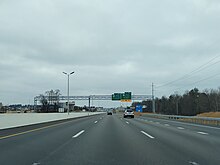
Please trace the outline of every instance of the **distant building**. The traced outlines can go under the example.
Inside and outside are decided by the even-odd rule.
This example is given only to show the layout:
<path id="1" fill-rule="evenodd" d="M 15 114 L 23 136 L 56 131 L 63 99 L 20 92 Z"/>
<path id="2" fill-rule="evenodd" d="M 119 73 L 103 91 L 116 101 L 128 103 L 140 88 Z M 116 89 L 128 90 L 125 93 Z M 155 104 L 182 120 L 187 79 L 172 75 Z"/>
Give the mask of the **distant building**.
<path id="1" fill-rule="evenodd" d="M 0 101 L 0 113 L 3 113 L 3 105 Z"/>
<path id="2" fill-rule="evenodd" d="M 0 113 L 6 113 L 6 109 L 0 101 Z"/>
<path id="3" fill-rule="evenodd" d="M 13 111 L 19 110 L 19 112 L 22 108 L 22 104 L 12 104 L 14 105 L 9 105 L 9 109 Z"/>
<path id="4" fill-rule="evenodd" d="M 64 108 L 64 111 L 67 112 L 68 106 L 68 102 L 59 102 L 59 106 L 60 108 Z M 70 101 L 69 104 L 69 109 L 70 111 L 74 111 L 75 102 L 74 101 Z"/>

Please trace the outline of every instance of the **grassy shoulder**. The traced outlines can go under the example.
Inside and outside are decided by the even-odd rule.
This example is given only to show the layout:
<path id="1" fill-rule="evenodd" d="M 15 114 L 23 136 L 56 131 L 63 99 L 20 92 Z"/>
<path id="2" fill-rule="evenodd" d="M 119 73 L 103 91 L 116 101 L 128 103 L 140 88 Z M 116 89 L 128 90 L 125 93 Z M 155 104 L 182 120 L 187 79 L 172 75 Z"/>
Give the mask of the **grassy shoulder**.
<path id="1" fill-rule="evenodd" d="M 134 112 L 134 115 L 137 116 L 141 116 L 145 114 L 151 114 L 153 113 L 145 112 Z"/>
<path id="2" fill-rule="evenodd" d="M 209 113 L 204 113 L 196 115 L 199 117 L 209 117 L 220 118 L 220 112 L 207 112 Z"/>

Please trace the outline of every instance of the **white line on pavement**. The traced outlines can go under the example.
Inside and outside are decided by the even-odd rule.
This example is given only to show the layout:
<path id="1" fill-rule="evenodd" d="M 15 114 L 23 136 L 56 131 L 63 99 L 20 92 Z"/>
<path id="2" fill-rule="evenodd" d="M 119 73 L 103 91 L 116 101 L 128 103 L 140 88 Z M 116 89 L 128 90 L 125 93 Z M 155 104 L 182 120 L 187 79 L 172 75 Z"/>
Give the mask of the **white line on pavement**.
<path id="1" fill-rule="evenodd" d="M 180 127 L 176 127 L 181 130 L 185 129 L 186 128 Z"/>
<path id="2" fill-rule="evenodd" d="M 143 131 L 140 132 L 152 139 L 154 139 L 154 137 Z"/>
<path id="3" fill-rule="evenodd" d="M 79 136 L 86 131 L 83 130 L 81 131 L 72 137 L 73 138 L 75 138 Z"/>
<path id="4" fill-rule="evenodd" d="M 96 124 L 98 121 L 93 122 Z"/>
<path id="5" fill-rule="evenodd" d="M 164 121 L 172 123 L 180 124 L 184 125 L 193 126 L 207 128 L 216 129 L 220 130 L 220 127 L 216 127 L 204 125 L 202 125 L 191 123 L 184 122 L 178 121 L 169 120 L 165 119 L 158 119 L 156 120 Z"/>
<path id="6" fill-rule="evenodd" d="M 199 164 L 193 161 L 189 161 L 189 164 L 194 165 L 199 165 Z"/>
<path id="7" fill-rule="evenodd" d="M 125 122 L 128 124 L 129 124 L 129 122 Z"/>
<path id="8" fill-rule="evenodd" d="M 208 135 L 208 133 L 202 132 L 196 132 L 199 133 L 197 134 Z"/>

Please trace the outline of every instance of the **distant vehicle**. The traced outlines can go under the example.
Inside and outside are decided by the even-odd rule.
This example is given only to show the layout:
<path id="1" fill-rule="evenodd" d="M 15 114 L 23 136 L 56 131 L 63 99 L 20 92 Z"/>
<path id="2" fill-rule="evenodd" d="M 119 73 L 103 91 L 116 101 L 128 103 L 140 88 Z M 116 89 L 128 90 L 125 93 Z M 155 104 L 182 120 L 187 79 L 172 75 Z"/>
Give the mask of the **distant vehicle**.
<path id="1" fill-rule="evenodd" d="M 134 111 L 133 113 L 132 109 L 127 109 L 125 110 L 123 116 L 124 114 L 124 118 L 131 117 L 129 118 L 134 118 Z"/>
<path id="2" fill-rule="evenodd" d="M 112 115 L 112 111 L 107 111 L 107 115 Z"/>

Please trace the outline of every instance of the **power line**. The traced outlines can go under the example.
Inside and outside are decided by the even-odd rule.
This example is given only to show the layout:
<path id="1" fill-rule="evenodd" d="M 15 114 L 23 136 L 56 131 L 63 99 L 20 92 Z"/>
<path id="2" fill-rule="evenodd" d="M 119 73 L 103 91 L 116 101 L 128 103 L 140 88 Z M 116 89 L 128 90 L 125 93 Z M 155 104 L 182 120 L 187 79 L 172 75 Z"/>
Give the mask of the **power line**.
<path id="1" fill-rule="evenodd" d="M 188 85 L 193 85 L 199 83 L 213 78 L 219 75 L 220 75 L 220 73 L 213 75 L 208 77 L 195 82 L 191 84 Z"/>
<path id="2" fill-rule="evenodd" d="M 212 59 L 205 63 L 200 66 L 192 71 L 177 79 L 166 83 L 162 85 L 156 87 L 156 88 L 160 88 L 166 86 L 167 86 L 176 82 L 184 79 L 188 79 L 191 78 L 192 75 L 201 71 L 207 68 L 211 67 L 216 64 L 220 62 L 220 60 L 214 63 L 211 63 L 211 62 L 220 57 L 220 54 L 218 54 L 218 55 L 212 58 Z"/>
<path id="3" fill-rule="evenodd" d="M 212 67 L 220 62 L 220 60 L 216 62 L 211 64 L 212 65 L 205 66 L 207 67 L 202 68 L 196 72 L 194 72 L 194 74 L 206 69 Z M 192 77 L 192 75 L 187 78 L 185 79 L 188 79 Z"/>
<path id="4" fill-rule="evenodd" d="M 187 85 L 188 86 L 194 85 L 201 82 L 208 80 L 220 75 L 220 73 L 216 73 L 218 74 L 215 74 L 206 78 L 198 80 L 198 81 L 192 83 Z M 182 86 L 181 88 L 177 88 L 176 90 L 179 90 L 183 88 Z"/>

